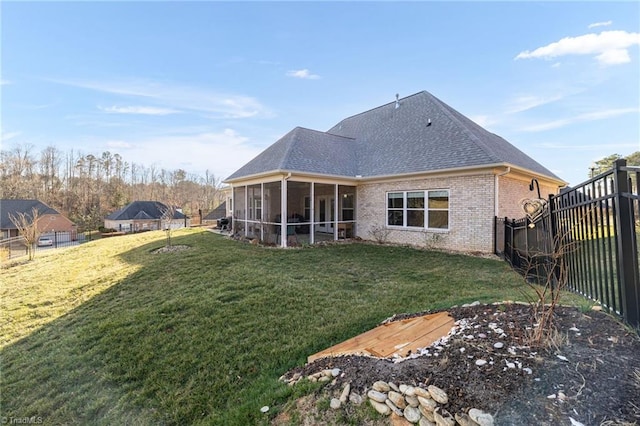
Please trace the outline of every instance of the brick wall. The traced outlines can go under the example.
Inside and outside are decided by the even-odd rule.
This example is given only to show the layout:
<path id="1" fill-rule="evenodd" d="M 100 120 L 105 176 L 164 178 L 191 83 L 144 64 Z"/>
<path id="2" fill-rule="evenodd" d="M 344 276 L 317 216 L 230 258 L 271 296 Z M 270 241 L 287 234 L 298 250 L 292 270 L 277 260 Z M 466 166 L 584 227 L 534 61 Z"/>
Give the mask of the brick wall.
<path id="1" fill-rule="evenodd" d="M 357 236 L 367 240 L 375 240 L 371 232 L 375 229 L 388 229 L 388 242 L 426 247 L 426 246 L 463 251 L 493 252 L 494 201 L 494 175 L 490 173 L 483 174 L 455 177 L 397 181 L 385 183 L 363 184 L 358 187 L 357 206 Z M 433 189 L 449 189 L 449 230 L 433 231 L 390 228 L 386 226 L 386 193 L 390 191 L 430 190 Z"/>
<path id="2" fill-rule="evenodd" d="M 59 214 L 45 214 L 40 217 L 38 221 L 38 228 L 41 233 L 52 232 L 70 232 L 75 230 L 74 224 L 67 218 Z"/>
<path id="3" fill-rule="evenodd" d="M 537 186 L 533 191 L 529 190 L 531 179 L 518 178 L 510 177 L 510 175 L 506 175 L 498 177 L 499 183 L 498 211 L 496 215 L 499 217 L 506 217 L 514 219 L 518 219 L 525 216 L 521 206 L 521 201 L 525 198 L 533 199 L 538 197 Z M 545 185 L 544 183 L 540 185 L 540 194 L 542 199 L 548 199 L 549 194 L 557 194 L 559 189 L 555 186 Z"/>

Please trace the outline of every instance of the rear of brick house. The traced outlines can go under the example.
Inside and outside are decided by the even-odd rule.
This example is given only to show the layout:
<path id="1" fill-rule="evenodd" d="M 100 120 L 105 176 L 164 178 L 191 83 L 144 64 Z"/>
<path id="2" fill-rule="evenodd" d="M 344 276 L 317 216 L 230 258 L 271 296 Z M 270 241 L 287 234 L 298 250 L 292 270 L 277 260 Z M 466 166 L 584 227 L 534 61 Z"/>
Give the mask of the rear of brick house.
<path id="1" fill-rule="evenodd" d="M 521 200 L 538 196 L 528 189 L 533 178 L 539 182 L 541 195 L 556 194 L 566 183 L 504 139 L 486 130 L 427 92 L 423 91 L 342 120 L 326 132 L 300 128 L 294 129 L 226 179 L 231 188 L 228 204 L 233 215 L 234 233 L 280 246 L 356 237 L 368 240 L 384 238 L 386 242 L 464 251 L 491 253 L 494 249 L 494 217 L 522 217 Z"/>

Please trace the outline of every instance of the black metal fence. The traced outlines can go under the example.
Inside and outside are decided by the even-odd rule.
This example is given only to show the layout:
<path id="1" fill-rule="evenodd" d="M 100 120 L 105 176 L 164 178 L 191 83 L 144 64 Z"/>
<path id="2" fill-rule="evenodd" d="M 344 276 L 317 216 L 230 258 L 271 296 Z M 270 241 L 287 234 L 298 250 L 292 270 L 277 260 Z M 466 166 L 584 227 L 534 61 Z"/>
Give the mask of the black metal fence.
<path id="1" fill-rule="evenodd" d="M 544 212 L 533 223 L 527 218 L 519 219 L 495 218 L 496 253 L 501 255 L 528 279 L 544 283 L 561 276 L 565 279 L 567 288 L 599 303 L 634 327 L 640 327 L 640 272 L 639 268 L 640 198 L 639 182 L 640 168 L 626 166 L 626 160 L 618 160 L 612 169 L 595 177 L 556 196 L 550 195 Z"/>
<path id="2" fill-rule="evenodd" d="M 39 240 L 35 245 L 35 249 L 36 253 L 59 248 L 74 246 L 92 240 L 92 232 L 79 233 L 75 232 L 50 232 L 41 234 Z M 28 255 L 28 251 L 25 239 L 21 236 L 0 240 L 0 260 L 4 261 Z"/>

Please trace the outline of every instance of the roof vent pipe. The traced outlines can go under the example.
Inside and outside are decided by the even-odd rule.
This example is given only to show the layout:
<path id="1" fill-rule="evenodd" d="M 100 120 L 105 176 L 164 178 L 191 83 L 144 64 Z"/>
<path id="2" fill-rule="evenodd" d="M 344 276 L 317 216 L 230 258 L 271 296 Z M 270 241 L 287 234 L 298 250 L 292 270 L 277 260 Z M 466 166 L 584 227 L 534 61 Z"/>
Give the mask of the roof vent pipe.
<path id="1" fill-rule="evenodd" d="M 399 94 L 396 94 L 395 109 L 398 109 L 400 105 L 399 102 Z"/>

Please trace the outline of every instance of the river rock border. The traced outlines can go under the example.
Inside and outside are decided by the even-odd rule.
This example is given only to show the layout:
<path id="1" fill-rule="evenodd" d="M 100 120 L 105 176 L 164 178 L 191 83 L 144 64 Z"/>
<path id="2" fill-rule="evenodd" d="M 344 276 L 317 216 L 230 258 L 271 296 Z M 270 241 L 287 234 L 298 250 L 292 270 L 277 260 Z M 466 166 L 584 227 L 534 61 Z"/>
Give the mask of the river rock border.
<path id="1" fill-rule="evenodd" d="M 338 409 L 348 402 L 358 406 L 362 404 L 366 398 L 372 407 L 382 415 L 391 417 L 394 425 L 411 424 L 417 424 L 421 426 L 493 426 L 494 420 L 492 415 L 479 409 L 472 408 L 465 413 L 456 413 L 452 414 L 445 409 L 450 399 L 445 391 L 434 385 L 430 385 L 425 388 L 403 384 L 396 385 L 392 382 L 376 381 L 369 389 L 365 389 L 366 397 L 351 391 L 351 383 L 346 383 L 342 389 L 339 396 L 331 399 L 329 408 Z M 305 378 L 310 381 L 336 384 L 337 377 L 341 375 L 340 368 L 321 370 Z M 289 379 L 279 378 L 292 386 L 304 379 L 299 373 Z"/>

